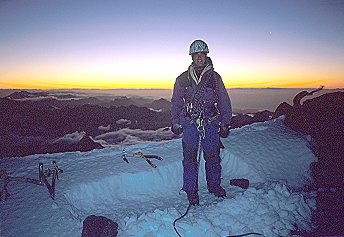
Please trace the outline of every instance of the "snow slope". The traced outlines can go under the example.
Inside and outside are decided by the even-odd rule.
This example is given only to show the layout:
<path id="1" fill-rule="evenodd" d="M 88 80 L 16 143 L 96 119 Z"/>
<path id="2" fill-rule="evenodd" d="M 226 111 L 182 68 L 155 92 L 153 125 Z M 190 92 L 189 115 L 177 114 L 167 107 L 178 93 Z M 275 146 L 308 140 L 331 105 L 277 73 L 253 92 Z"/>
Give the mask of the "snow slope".
<path id="1" fill-rule="evenodd" d="M 38 163 L 43 162 L 48 168 L 55 159 L 60 168 L 64 170 L 56 184 L 56 199 L 52 200 L 44 186 L 10 181 L 9 187 L 10 198 L 0 205 L 0 237 L 25 236 L 81 236 L 83 220 L 89 215 L 102 215 L 119 223 L 119 236 L 177 236 L 172 224 L 174 220 L 184 213 L 188 205 L 185 192 L 179 193 L 182 183 L 182 156 L 181 139 L 169 141 L 132 145 L 125 148 L 129 154 L 140 151 L 146 154 L 155 154 L 163 157 L 164 161 L 152 160 L 159 168 L 153 169 L 141 158 L 130 156 L 128 165 L 121 158 L 123 147 L 115 147 L 83 153 L 77 152 L 56 154 L 34 155 L 23 158 L 10 158 L 1 160 L 0 170 L 6 170 L 10 176 L 37 178 Z M 223 236 L 255 232 L 268 236 L 288 236 L 295 225 L 308 230 L 312 228 L 310 221 L 311 211 L 316 207 L 314 198 L 303 193 L 301 187 L 310 180 L 309 165 L 317 159 L 307 146 L 308 142 L 306 138 L 286 128 L 280 118 L 275 120 L 262 123 L 258 123 L 233 130 L 228 138 L 222 140 L 226 148 L 221 151 L 222 163 L 222 184 L 228 194 L 227 199 L 219 199 L 208 193 L 206 186 L 203 159 L 201 164 L 199 181 L 200 206 L 191 208 L 187 216 L 176 223 L 176 227 L 182 236 Z M 250 187 L 246 190 L 228 184 L 231 178 L 246 178 L 250 180 Z"/>

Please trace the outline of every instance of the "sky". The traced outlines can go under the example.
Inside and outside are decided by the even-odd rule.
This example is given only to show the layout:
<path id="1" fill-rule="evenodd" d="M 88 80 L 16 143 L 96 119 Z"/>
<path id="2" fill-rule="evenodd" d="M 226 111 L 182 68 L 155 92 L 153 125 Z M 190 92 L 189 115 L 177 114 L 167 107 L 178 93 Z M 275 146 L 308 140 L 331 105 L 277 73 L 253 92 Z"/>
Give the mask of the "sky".
<path id="1" fill-rule="evenodd" d="M 53 159 L 63 171 L 56 182 L 55 200 L 51 199 L 46 187 L 27 183 L 10 181 L 8 187 L 9 197 L 0 204 L 1 237 L 21 236 L 23 232 L 27 236 L 81 236 L 83 220 L 90 215 L 103 216 L 118 223 L 118 237 L 177 236 L 172 223 L 186 211 L 188 203 L 185 192 L 179 193 L 182 186 L 182 142 L 179 138 L 174 140 L 131 145 L 125 147 L 128 163 L 122 161 L 123 147 L 112 147 L 86 152 L 71 152 L 28 156 L 24 159 L 19 157 L 1 159 L 0 170 L 6 171 L 10 177 L 21 177 L 38 179 L 37 168 L 39 162 L 44 163 L 44 170 L 51 167 Z M 228 138 L 222 139 L 225 148 L 221 152 L 222 177 L 221 184 L 227 191 L 227 198 L 219 199 L 207 191 L 204 159 L 201 158 L 199 174 L 199 188 L 200 206 L 192 207 L 184 218 L 176 222 L 176 230 L 184 237 L 196 237 L 202 236 L 215 237 L 244 234 L 252 231 L 268 237 L 292 236 L 291 232 L 296 226 L 301 229 L 311 231 L 315 226 L 311 224 L 311 215 L 316 207 L 315 193 L 311 194 L 302 191 L 302 187 L 313 179 L 308 168 L 317 159 L 309 148 L 307 139 L 299 133 L 294 132 L 285 127 L 281 119 L 258 123 L 233 130 Z M 158 168 L 153 168 L 143 159 L 132 155 L 140 151 L 146 154 L 160 155 L 164 160 L 151 160 Z M 249 187 L 245 189 L 231 185 L 230 179 L 249 179 Z M 47 180 L 52 185 L 52 176 Z M 73 134 L 74 139 L 79 135 Z"/>
<path id="2" fill-rule="evenodd" d="M 55 1 L 33 0 L 0 0 L 0 88 L 39 88 L 43 89 L 62 88 L 97 88 L 101 89 L 118 88 L 172 88 L 176 77 L 186 70 L 192 61 L 188 53 L 189 47 L 193 40 L 201 39 L 207 42 L 215 69 L 222 77 L 227 88 L 263 88 L 268 87 L 291 88 L 314 88 L 323 85 L 327 88 L 344 88 L 344 66 L 344 2 L 339 0 L 327 1 L 271 1 L 267 0 L 255 1 L 216 0 L 212 1 L 153 0 L 143 1 L 135 0 L 121 1 L 63 0 Z"/>

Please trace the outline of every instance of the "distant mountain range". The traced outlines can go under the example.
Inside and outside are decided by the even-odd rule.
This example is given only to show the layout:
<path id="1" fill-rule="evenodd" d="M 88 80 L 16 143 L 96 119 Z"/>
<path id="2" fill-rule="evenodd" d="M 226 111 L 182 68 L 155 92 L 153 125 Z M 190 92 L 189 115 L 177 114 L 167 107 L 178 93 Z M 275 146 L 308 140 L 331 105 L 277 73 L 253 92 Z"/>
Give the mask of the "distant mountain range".
<path id="1" fill-rule="evenodd" d="M 54 108 L 71 107 L 69 108 L 78 107 L 84 105 L 98 105 L 104 107 L 114 107 L 136 105 L 134 106 L 142 107 L 151 108 L 155 110 L 169 111 L 171 106 L 171 102 L 161 98 L 156 100 L 150 98 L 142 97 L 137 97 L 117 96 L 94 96 L 92 97 L 76 95 L 71 93 L 69 94 L 42 92 L 38 92 L 18 91 L 20 92 L 15 92 L 5 97 L 12 100 L 21 101 L 30 101 L 34 102 L 43 106 L 49 106 Z"/>
<path id="2" fill-rule="evenodd" d="M 151 130 L 155 130 L 168 127 L 170 126 L 170 114 L 171 102 L 164 99 L 154 99 L 143 97 L 109 96 L 96 96 L 92 97 L 82 96 L 71 93 L 53 93 L 42 91 L 37 92 L 19 91 L 0 99 L 0 158 L 10 156 L 23 156 L 38 153 L 46 153 L 61 152 L 77 150 L 84 151 L 103 147 L 99 144 L 94 142 L 92 138 L 104 134 L 105 130 L 109 132 L 117 131 L 124 128 L 130 129 Z M 247 115 L 241 114 L 237 116 L 233 117 L 231 127 L 239 127 L 259 121 L 264 121 L 271 118 L 272 112 L 264 111 L 251 115 Z M 76 132 L 84 132 L 84 137 L 71 143 L 61 141 L 57 143 L 55 141 L 64 136 Z"/>
<path id="3" fill-rule="evenodd" d="M 13 156 L 20 156 L 36 153 L 40 153 L 77 150 L 88 150 L 85 144 L 91 149 L 102 148 L 88 137 L 94 137 L 104 132 L 98 127 L 108 127 L 115 131 L 125 127 L 130 129 L 153 130 L 170 126 L 169 122 L 170 114 L 169 110 L 170 102 L 163 99 L 152 101 L 143 98 L 134 100 L 135 99 L 124 97 L 120 97 L 113 99 L 92 97 L 90 98 L 76 98 L 72 95 L 56 97 L 44 92 L 34 93 L 23 91 L 19 91 L 0 99 L 0 133 L 0 157 Z M 74 143 L 73 144 L 57 144 L 52 142 L 60 137 L 77 131 L 86 133 L 85 138 L 80 140 L 83 143 L 82 148 Z M 116 123 L 120 120 L 126 120 L 131 123 Z"/>

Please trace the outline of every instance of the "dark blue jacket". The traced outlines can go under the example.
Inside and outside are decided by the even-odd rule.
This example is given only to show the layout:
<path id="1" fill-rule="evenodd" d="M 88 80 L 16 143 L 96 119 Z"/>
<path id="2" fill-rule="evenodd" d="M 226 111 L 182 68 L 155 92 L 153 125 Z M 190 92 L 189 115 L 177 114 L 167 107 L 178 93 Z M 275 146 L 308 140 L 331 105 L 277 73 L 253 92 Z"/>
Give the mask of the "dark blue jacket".
<path id="1" fill-rule="evenodd" d="M 190 70 L 183 72 L 175 81 L 173 93 L 171 101 L 172 102 L 171 113 L 171 123 L 174 124 L 178 123 L 182 125 L 191 121 L 190 114 L 186 111 L 186 103 L 191 102 L 195 111 L 203 106 L 205 113 L 205 118 L 216 118 L 214 122 L 223 124 L 224 125 L 229 125 L 232 115 L 231 101 L 224 85 L 221 77 L 218 73 L 214 71 L 210 58 L 207 58 L 207 63 L 212 67 L 201 76 L 201 82 L 197 85 L 190 75 Z M 199 87 L 199 89 L 195 95 L 193 95 L 194 91 Z"/>

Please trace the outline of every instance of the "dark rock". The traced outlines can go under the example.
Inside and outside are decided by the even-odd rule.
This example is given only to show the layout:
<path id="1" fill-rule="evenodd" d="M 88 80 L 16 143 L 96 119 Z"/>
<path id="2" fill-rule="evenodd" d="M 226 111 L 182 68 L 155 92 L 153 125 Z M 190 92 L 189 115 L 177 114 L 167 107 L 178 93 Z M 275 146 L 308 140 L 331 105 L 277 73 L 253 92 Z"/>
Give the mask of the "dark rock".
<path id="1" fill-rule="evenodd" d="M 326 135 L 333 137 L 339 135 L 343 133 L 344 109 L 344 92 L 333 92 L 335 93 L 330 93 L 305 101 L 302 106 L 294 107 L 286 116 L 285 120 L 285 124 L 292 129 L 300 132 L 314 136 L 320 136 L 324 137 Z"/>
<path id="2" fill-rule="evenodd" d="M 81 142 L 77 143 L 77 148 L 75 148 L 79 151 L 89 151 L 95 149 L 100 149 L 104 148 L 101 144 L 94 142 L 89 136 L 85 136 L 79 141 Z"/>
<path id="3" fill-rule="evenodd" d="M 171 102 L 165 99 L 161 98 L 162 99 L 155 100 L 152 102 L 145 105 L 145 107 L 155 109 L 153 110 L 170 111 L 171 107 Z"/>
<path id="4" fill-rule="evenodd" d="M 317 185 L 325 185 L 329 182 L 344 186 L 343 175 L 339 167 L 343 167 L 344 157 L 344 104 L 344 92 L 333 92 L 305 101 L 302 106 L 292 109 L 286 116 L 284 123 L 291 129 L 301 133 L 311 135 L 312 139 L 312 148 L 315 154 L 319 159 L 317 163 L 312 166 L 313 172 L 319 176 L 316 179 Z M 325 178 L 327 174 L 331 174 L 331 178 Z"/>
<path id="5" fill-rule="evenodd" d="M 291 105 L 285 102 L 283 102 L 278 106 L 273 115 L 273 118 L 276 118 L 282 115 L 288 115 L 292 113 L 293 111 L 293 110 L 297 109 L 302 106 L 302 101 L 305 97 L 310 96 L 317 92 L 322 90 L 324 87 L 325 86 L 320 86 L 320 87 L 316 89 L 309 92 L 310 91 L 302 91 L 296 94 L 293 99 L 293 105 Z"/>
<path id="6" fill-rule="evenodd" d="M 103 146 L 98 143 L 94 142 L 89 136 L 84 136 L 79 142 L 71 143 L 65 142 L 53 143 L 55 144 L 48 145 L 44 148 L 42 148 L 46 151 L 43 153 L 48 153 L 67 152 L 79 151 L 83 152 L 90 151 L 94 149 L 100 149 L 104 148 Z"/>
<path id="7" fill-rule="evenodd" d="M 101 216 L 89 215 L 83 222 L 82 237 L 116 237 L 118 233 L 118 224 L 115 222 L 105 217 Z"/>
<path id="8" fill-rule="evenodd" d="M 249 186 L 249 180 L 245 179 L 231 179 L 230 181 L 230 185 L 235 186 L 242 187 L 240 188 L 247 189 Z"/>
<path id="9" fill-rule="evenodd" d="M 272 119 L 273 112 L 266 110 L 261 111 L 256 113 L 255 112 L 252 120 L 253 123 L 259 122 L 262 122 Z"/>
<path id="10" fill-rule="evenodd" d="M 239 114 L 235 116 L 233 116 L 230 124 L 231 128 L 238 128 L 247 125 L 252 124 L 258 122 L 263 122 L 271 119 L 274 113 L 270 111 L 266 110 L 258 112 L 255 113 L 252 113 L 252 115 L 244 114 Z"/>
<path id="11" fill-rule="evenodd" d="M 319 160 L 311 165 L 311 171 L 315 182 L 308 187 L 311 190 L 334 190 L 330 191 L 318 192 L 316 199 L 317 201 L 317 207 L 313 215 L 312 219 L 315 224 L 317 236 L 340 236 L 344 234 L 344 220 L 343 216 L 344 210 L 344 205 L 342 201 L 343 196 L 344 178 L 344 174 L 343 170 L 344 164 L 344 92 L 335 92 L 322 95 L 312 99 L 307 100 L 301 105 L 292 107 L 286 114 L 284 122 L 291 129 L 301 133 L 311 135 L 312 139 L 311 149 Z"/>
<path id="12" fill-rule="evenodd" d="M 251 120 L 252 120 L 252 116 L 251 116 L 244 114 L 239 114 L 237 115 L 232 117 L 232 119 L 230 123 L 231 128 L 239 128 L 248 124 L 250 124 Z"/>
<path id="13" fill-rule="evenodd" d="M 277 118 L 283 115 L 286 115 L 292 113 L 293 109 L 293 107 L 289 104 L 285 102 L 281 102 L 283 103 L 279 104 L 274 113 L 272 118 Z"/>

